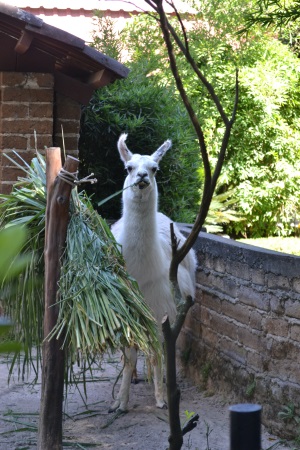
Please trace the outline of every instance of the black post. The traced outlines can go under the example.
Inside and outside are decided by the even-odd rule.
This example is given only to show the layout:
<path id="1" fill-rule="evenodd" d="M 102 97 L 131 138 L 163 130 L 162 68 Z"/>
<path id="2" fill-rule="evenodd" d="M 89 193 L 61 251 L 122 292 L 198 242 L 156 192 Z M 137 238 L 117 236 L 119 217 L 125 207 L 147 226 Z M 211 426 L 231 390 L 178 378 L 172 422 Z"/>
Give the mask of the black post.
<path id="1" fill-rule="evenodd" d="M 230 414 L 230 450 L 261 450 L 261 406 L 256 404 L 238 404 L 232 406 L 229 408 Z"/>

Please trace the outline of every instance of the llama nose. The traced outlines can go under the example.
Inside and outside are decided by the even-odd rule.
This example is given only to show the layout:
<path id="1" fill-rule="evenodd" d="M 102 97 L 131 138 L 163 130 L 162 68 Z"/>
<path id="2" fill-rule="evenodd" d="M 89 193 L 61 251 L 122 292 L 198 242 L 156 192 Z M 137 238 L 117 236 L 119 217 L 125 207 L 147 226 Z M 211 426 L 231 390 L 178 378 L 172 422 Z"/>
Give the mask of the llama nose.
<path id="1" fill-rule="evenodd" d="M 141 179 L 145 178 L 148 174 L 146 171 L 142 172 L 139 171 L 137 174 Z"/>

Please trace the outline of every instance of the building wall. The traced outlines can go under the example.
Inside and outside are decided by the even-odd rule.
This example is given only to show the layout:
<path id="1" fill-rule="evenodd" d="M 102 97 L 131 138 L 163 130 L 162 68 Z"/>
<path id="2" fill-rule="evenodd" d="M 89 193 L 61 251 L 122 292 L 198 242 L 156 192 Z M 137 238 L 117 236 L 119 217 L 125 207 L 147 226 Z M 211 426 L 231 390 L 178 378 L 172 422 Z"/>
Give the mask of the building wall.
<path id="1" fill-rule="evenodd" d="M 196 245 L 199 264 L 197 275 L 197 294 L 195 304 L 189 313 L 179 341 L 180 354 L 187 374 L 196 382 L 210 390 L 226 392 L 239 402 L 255 402 L 263 405 L 263 421 L 271 430 L 284 436 L 291 436 L 295 431 L 296 422 L 285 423 L 277 416 L 284 406 L 292 403 L 299 408 L 300 401 L 300 257 L 287 255 L 237 243 L 228 239 L 201 233 Z M 300 410 L 295 410 L 300 416 Z"/>
<path id="2" fill-rule="evenodd" d="M 36 147 L 42 153 L 45 147 L 58 146 L 62 147 L 62 125 L 64 130 L 65 142 L 65 147 L 68 154 L 77 155 L 80 120 L 80 105 L 72 100 L 59 94 L 54 91 L 54 80 L 52 74 L 32 73 L 0 72 L 0 193 L 9 193 L 18 176 L 24 176 L 24 172 L 16 167 L 4 154 L 6 154 L 13 159 L 20 159 L 13 153 L 13 149 L 28 163 L 34 156 Z"/>

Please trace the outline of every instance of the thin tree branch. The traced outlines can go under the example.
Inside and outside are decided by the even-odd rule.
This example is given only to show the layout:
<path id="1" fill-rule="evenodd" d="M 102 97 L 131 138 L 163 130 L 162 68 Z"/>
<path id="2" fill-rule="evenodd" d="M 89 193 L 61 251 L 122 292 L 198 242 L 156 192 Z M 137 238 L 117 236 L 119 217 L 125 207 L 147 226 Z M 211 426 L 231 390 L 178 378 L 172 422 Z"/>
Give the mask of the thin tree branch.
<path id="1" fill-rule="evenodd" d="M 166 0 L 167 3 L 171 6 L 172 6 L 175 12 L 176 16 L 181 28 L 182 33 L 184 37 L 184 40 L 186 52 L 190 53 L 189 52 L 189 44 L 187 35 L 186 30 L 180 15 L 177 9 L 174 4 L 173 0 L 170 1 Z"/>
<path id="2" fill-rule="evenodd" d="M 162 6 L 162 0 L 158 0 L 154 3 L 156 3 L 157 9 L 160 19 L 160 23 L 167 49 L 170 63 L 171 70 L 176 83 L 177 88 L 180 94 L 189 115 L 192 123 L 196 132 L 198 138 L 200 149 L 205 171 L 206 178 L 210 181 L 211 176 L 211 172 L 207 150 L 203 132 L 196 114 L 190 102 L 178 71 L 176 60 L 173 49 L 173 45 L 171 41 L 167 18 Z M 154 2 L 151 0 L 144 0 L 150 5 Z"/>

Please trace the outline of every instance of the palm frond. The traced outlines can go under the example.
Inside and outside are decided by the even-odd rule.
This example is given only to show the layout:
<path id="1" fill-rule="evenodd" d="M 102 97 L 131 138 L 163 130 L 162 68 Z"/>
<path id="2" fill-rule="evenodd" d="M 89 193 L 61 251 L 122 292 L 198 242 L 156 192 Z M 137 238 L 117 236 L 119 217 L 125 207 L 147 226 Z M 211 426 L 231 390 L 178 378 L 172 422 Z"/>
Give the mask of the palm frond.
<path id="1" fill-rule="evenodd" d="M 123 258 L 106 221 L 93 209 L 90 199 L 83 193 L 79 194 L 75 188 L 72 192 L 70 214 L 65 252 L 62 259 L 58 301 L 59 305 L 59 319 L 47 339 L 54 339 L 63 334 L 64 344 L 71 361 L 77 360 L 78 351 L 85 362 L 91 359 L 97 354 L 116 349 L 123 345 L 127 346 L 136 344 L 145 352 L 160 350 L 156 324 L 148 307 L 142 297 L 137 284 L 126 272 Z M 0 195 L 0 228 L 18 224 L 26 225 L 28 236 L 23 251 L 33 256 L 19 284 L 17 292 L 5 300 L 5 308 L 15 324 L 16 339 L 24 343 L 26 349 L 25 360 L 31 364 L 33 349 L 37 346 L 39 352 L 43 339 L 42 329 L 44 309 L 43 295 L 44 263 L 44 242 L 46 199 L 46 164 L 42 155 L 37 154 L 30 166 L 26 164 L 22 167 L 26 176 L 19 178 L 10 195 Z"/>

